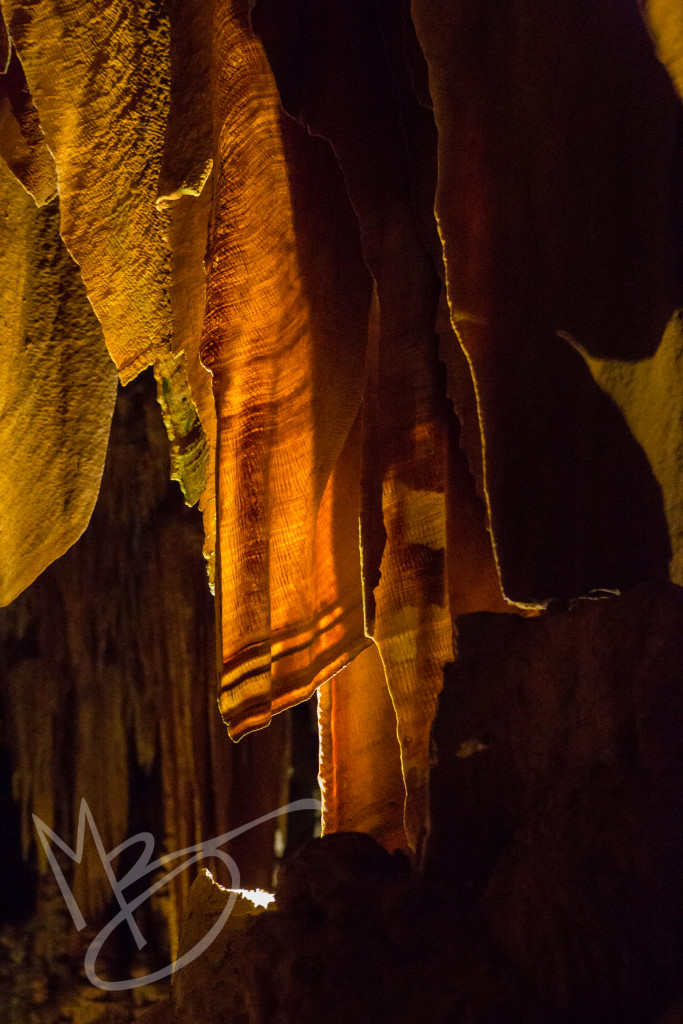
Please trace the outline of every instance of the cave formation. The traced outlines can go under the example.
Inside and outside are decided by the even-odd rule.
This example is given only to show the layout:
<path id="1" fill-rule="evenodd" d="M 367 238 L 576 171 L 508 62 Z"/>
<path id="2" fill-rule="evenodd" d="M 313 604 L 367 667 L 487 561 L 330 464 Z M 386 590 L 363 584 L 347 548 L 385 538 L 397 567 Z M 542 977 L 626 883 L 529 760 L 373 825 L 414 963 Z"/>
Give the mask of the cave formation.
<path id="1" fill-rule="evenodd" d="M 257 1024 L 393 1021 L 408 1024 L 674 1024 L 683 1020 L 683 472 L 683 11 L 674 0 L 320 0 L 0 0 L 0 469 L 0 1016 L 15 1024 L 195 1024 L 217 1020 Z M 88 927 L 77 933 L 33 823 L 34 814 L 75 850 L 81 799 L 91 807 L 106 851 L 148 831 L 162 854 L 189 848 L 319 792 L 322 839 L 312 813 L 270 819 L 229 844 L 244 889 L 275 889 L 275 904 L 260 910 L 240 895 L 218 939 L 170 980 L 107 992 L 83 975 L 85 948 L 113 913 L 110 881 L 89 840 L 80 863 L 60 862 Z M 213 860 L 211 873 L 181 872 L 137 912 L 146 947 L 118 928 L 97 961 L 100 978 L 141 978 L 193 948 L 225 909 L 231 877 Z M 134 861 L 130 846 L 114 863 L 121 878 Z"/>

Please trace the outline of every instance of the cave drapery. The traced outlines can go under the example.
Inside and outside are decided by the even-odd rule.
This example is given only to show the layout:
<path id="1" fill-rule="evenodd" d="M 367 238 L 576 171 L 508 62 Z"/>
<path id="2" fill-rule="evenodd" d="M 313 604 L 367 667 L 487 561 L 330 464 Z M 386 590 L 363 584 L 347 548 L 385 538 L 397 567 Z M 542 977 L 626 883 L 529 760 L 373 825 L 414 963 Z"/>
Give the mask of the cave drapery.
<path id="1" fill-rule="evenodd" d="M 2 0 L 0 103 L 2 502 L 1 598 L 7 605 L 78 538 L 89 521 L 102 475 L 118 374 L 125 384 L 151 364 L 171 447 L 172 475 L 203 514 L 207 568 L 216 592 L 220 710 L 235 740 L 318 690 L 325 828 L 367 830 L 389 845 L 420 848 L 425 833 L 430 730 L 445 666 L 457 651 L 456 617 L 474 611 L 535 613 L 554 601 L 623 590 L 650 579 L 683 583 L 681 365 L 683 322 L 682 140 L 683 18 L 667 0 L 472 3 L 465 0 L 325 0 L 321 3 L 232 0 Z"/>

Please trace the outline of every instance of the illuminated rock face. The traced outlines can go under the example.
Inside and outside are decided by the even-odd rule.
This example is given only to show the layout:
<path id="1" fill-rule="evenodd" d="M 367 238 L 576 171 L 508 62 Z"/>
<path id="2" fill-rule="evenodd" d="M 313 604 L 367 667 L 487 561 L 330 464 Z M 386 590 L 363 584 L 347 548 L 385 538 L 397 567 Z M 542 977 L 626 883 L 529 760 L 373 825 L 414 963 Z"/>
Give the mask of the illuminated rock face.
<path id="1" fill-rule="evenodd" d="M 86 528 L 99 491 L 116 392 L 116 372 L 104 344 L 101 328 L 90 307 L 79 272 L 59 234 L 60 211 L 57 199 L 40 208 L 0 162 L 0 220 L 3 241 L 0 247 L 0 288 L 2 351 L 0 362 L 0 432 L 4 454 L 0 466 L 0 534 L 0 605 L 9 604 L 54 560 L 64 554 Z"/>
<path id="2" fill-rule="evenodd" d="M 102 341 L 125 382 L 151 363 L 171 447 L 172 475 L 204 513 L 205 551 L 217 598 L 220 709 L 235 740 L 321 687 L 320 722 L 326 827 L 367 829 L 384 841 L 421 851 L 425 840 L 431 729 L 446 664 L 457 655 L 456 618 L 475 611 L 543 610 L 549 602 L 671 578 L 681 584 L 681 355 L 682 253 L 679 20 L 652 0 L 645 23 L 635 0 L 537 4 L 524 0 L 474 4 L 465 0 L 270 2 L 180 0 L 126 4 L 121 0 L 2 0 L 0 155 L 40 204 L 59 191 L 59 238 L 54 204 L 38 209 L 4 171 L 8 213 L 3 232 L 3 373 L 8 373 L 5 451 L 25 453 L 11 463 L 3 598 L 9 601 L 82 532 L 94 502 L 113 402 L 113 375 Z M 27 315 L 10 283 L 22 275 L 27 308 L 58 295 L 43 323 L 38 363 L 25 344 Z M 42 264 L 43 233 L 51 232 L 49 269 Z M 76 263 L 99 326 L 85 302 Z M 28 383 L 40 376 L 39 400 Z"/>

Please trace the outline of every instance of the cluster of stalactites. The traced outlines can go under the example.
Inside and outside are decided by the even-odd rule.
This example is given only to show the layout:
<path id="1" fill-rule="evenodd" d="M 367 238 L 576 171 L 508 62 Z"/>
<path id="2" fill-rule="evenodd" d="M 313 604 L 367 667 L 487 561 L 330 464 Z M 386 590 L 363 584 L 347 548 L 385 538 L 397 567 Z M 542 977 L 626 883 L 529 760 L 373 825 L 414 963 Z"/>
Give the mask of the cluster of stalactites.
<path id="1" fill-rule="evenodd" d="M 682 580 L 680 238 L 680 17 L 664 2 L 650 0 L 646 22 L 634 5 L 531 3 L 404 2 L 337 2 L 283 10 L 269 0 L 141 2 L 82 0 L 68 7 L 4 0 L 1 153 L 40 207 L 4 172 L 0 183 L 10 244 L 0 250 L 11 374 L 3 361 L 4 452 L 12 452 L 1 521 L 13 543 L 3 552 L 2 595 L 8 602 L 85 529 L 99 484 L 114 393 L 112 358 L 124 382 L 152 363 L 171 444 L 172 469 L 190 501 L 200 500 L 218 602 L 221 710 L 235 739 L 322 687 L 319 709 L 327 828 L 364 827 L 395 841 L 404 828 L 413 847 L 424 832 L 430 730 L 445 665 L 455 654 L 457 616 L 470 611 L 532 608 L 597 590 L 621 590 L 649 577 Z"/>

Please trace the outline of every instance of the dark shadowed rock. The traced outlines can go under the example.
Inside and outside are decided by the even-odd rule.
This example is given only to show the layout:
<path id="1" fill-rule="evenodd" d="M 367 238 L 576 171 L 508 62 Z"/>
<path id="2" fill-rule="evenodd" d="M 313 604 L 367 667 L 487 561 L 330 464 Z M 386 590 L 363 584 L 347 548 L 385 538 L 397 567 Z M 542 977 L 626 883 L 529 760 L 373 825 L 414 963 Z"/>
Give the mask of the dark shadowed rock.
<path id="1" fill-rule="evenodd" d="M 683 800 L 683 591 L 673 586 L 643 587 L 615 599 L 575 602 L 568 610 L 534 619 L 481 614 L 459 619 L 459 659 L 448 667 L 434 730 L 436 764 L 432 773 L 431 806 L 432 826 L 425 857 L 425 880 L 455 906 L 472 911 L 497 946 L 520 968 L 558 1021 L 642 1022 L 656 1019 L 677 991 L 683 962 L 683 846 L 681 824 Z"/>

